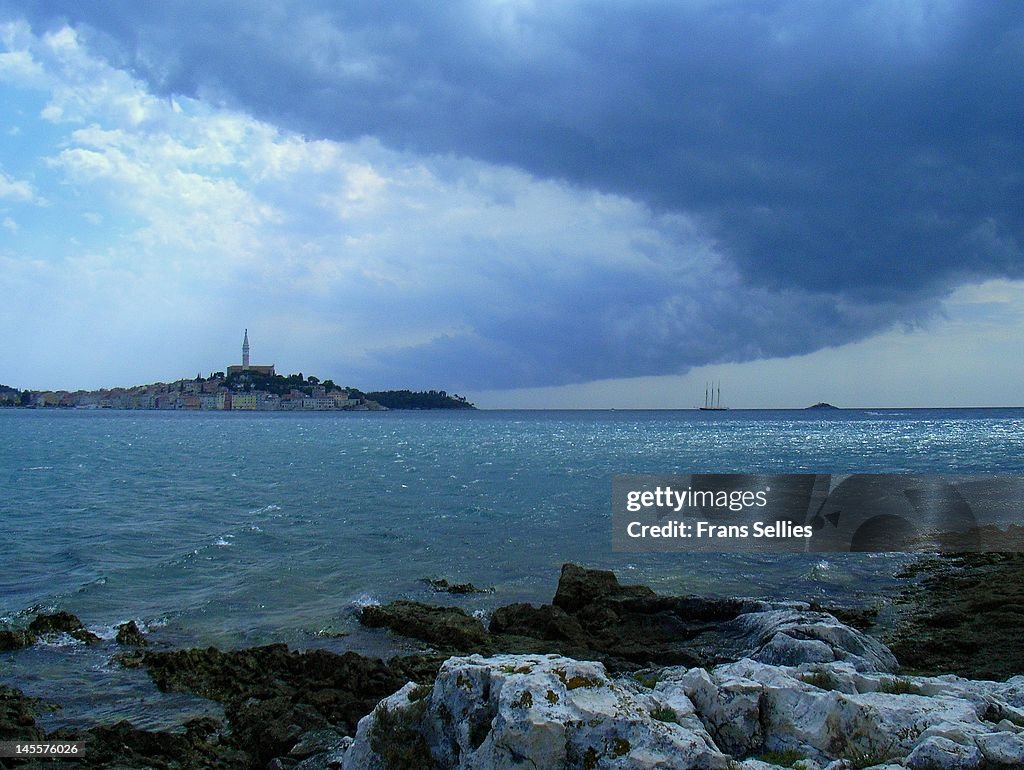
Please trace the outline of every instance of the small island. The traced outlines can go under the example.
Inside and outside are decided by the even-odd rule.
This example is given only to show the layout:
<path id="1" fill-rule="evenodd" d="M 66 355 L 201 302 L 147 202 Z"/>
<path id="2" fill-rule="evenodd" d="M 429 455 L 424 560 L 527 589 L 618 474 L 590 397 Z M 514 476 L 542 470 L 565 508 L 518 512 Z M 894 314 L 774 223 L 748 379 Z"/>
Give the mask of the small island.
<path id="1" fill-rule="evenodd" d="M 804 409 L 811 410 L 837 410 L 840 408 L 826 402 L 818 402 Z"/>

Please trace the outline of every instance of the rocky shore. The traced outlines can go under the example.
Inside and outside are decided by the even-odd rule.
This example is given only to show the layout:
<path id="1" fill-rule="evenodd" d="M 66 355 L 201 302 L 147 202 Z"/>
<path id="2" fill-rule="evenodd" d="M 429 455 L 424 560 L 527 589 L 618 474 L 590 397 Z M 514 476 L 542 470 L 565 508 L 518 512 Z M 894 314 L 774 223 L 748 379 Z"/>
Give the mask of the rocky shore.
<path id="1" fill-rule="evenodd" d="M 952 673 L 971 678 L 1002 679 L 1024 671 L 1024 553 L 965 553 L 951 556 L 930 558 L 917 563 L 912 569 L 920 581 L 902 597 L 908 611 L 886 641 L 905 668 L 920 674 Z"/>
<path id="2" fill-rule="evenodd" d="M 149 644 L 133 623 L 119 629 L 120 665 L 143 668 L 160 689 L 202 696 L 222 703 L 226 721 L 197 718 L 173 733 L 139 730 L 128 723 L 45 734 L 35 720 L 46 706 L 9 687 L 0 687 L 0 740 L 82 740 L 86 758 L 61 762 L 0 759 L 0 767 L 327 770 L 396 770 L 520 768 L 697 768 L 742 770 L 873 768 L 877 769 L 1024 768 L 1024 667 L 1021 657 L 1020 558 L 988 556 L 973 562 L 946 560 L 923 564 L 920 581 L 887 644 L 865 631 L 871 615 L 803 603 L 659 596 L 644 586 L 622 586 L 612 573 L 565 564 L 551 605 L 515 604 L 495 609 L 486 625 L 457 608 L 402 601 L 363 609 L 361 623 L 422 642 L 422 653 L 383 661 L 352 653 L 292 652 L 282 644 L 232 651 L 209 649 L 165 650 Z M 27 628 L 0 630 L 0 650 L 19 649 L 50 633 L 66 633 L 89 645 L 98 641 L 72 614 L 39 615 Z M 985 606 L 986 582 L 999 585 L 998 606 Z M 988 613 L 1008 626 L 994 634 Z"/>

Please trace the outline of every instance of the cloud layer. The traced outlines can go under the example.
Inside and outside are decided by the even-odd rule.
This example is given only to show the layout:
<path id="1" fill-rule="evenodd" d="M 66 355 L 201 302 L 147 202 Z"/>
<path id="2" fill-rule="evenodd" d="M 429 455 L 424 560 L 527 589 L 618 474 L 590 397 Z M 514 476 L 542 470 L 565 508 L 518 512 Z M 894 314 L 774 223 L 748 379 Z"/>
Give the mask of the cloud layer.
<path id="1" fill-rule="evenodd" d="M 919 323 L 959 284 L 1022 274 L 1024 231 L 1024 11 L 1014 4 L 912 3 L 540 3 L 488 2 L 345 4 L 20 3 L 8 16 L 28 13 L 34 44 L 9 44 L 8 71 L 48 92 L 43 118 L 70 131 L 50 166 L 135 219 L 129 236 L 147 259 L 166 267 L 167 253 L 204 281 L 202 294 L 230 307 L 256 301 L 287 347 L 285 327 L 335 341 L 332 365 L 374 382 L 498 388 L 679 372 L 703 363 L 795 355 L 861 338 L 898 322 Z M 3 202 L 44 196 L 25 180 L 0 175 Z M 153 267 L 125 267 L 145 285 Z M 176 289 L 188 297 L 192 283 L 178 276 Z"/>

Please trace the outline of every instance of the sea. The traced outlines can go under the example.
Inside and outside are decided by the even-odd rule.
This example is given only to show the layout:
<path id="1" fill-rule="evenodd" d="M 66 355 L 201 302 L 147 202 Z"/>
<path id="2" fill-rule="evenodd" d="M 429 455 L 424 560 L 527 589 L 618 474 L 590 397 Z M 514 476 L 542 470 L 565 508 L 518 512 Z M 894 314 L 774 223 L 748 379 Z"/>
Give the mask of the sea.
<path id="1" fill-rule="evenodd" d="M 401 598 L 457 605 L 485 620 L 492 608 L 517 601 L 550 602 L 563 562 L 613 569 L 623 583 L 643 583 L 663 593 L 811 600 L 861 606 L 885 605 L 908 580 L 897 576 L 913 557 L 897 554 L 758 554 L 616 553 L 611 545 L 611 484 L 616 474 L 751 473 L 878 473 L 1024 475 L 1024 409 L 629 411 L 194 412 L 0 409 L 0 625 L 24 626 L 37 612 L 70 611 L 108 642 L 89 647 L 63 636 L 0 657 L 0 682 L 62 706 L 42 717 L 43 727 L 83 726 L 129 719 L 141 727 L 171 729 L 197 714 L 219 714 L 216 704 L 189 696 L 158 693 L 143 671 L 118 666 L 113 638 L 118 624 L 134 619 L 157 647 L 214 646 L 227 649 L 282 641 L 297 650 L 318 647 L 386 656 L 419 648 L 414 643 L 358 626 L 360 607 Z M 485 592 L 465 595 L 435 593 L 425 579 L 474 584 Z"/>

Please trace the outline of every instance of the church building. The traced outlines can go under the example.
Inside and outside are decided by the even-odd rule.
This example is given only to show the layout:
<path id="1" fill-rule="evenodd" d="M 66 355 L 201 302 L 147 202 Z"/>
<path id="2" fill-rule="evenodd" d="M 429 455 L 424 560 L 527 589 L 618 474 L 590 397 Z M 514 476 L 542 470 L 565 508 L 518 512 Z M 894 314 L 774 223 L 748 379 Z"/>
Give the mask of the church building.
<path id="1" fill-rule="evenodd" d="M 242 347 L 242 361 L 241 365 L 231 365 L 227 367 L 227 375 L 229 376 L 245 372 L 253 372 L 265 375 L 273 376 L 275 373 L 275 368 L 273 364 L 269 365 L 250 365 L 250 351 L 248 337 L 246 328 L 244 335 Z"/>

